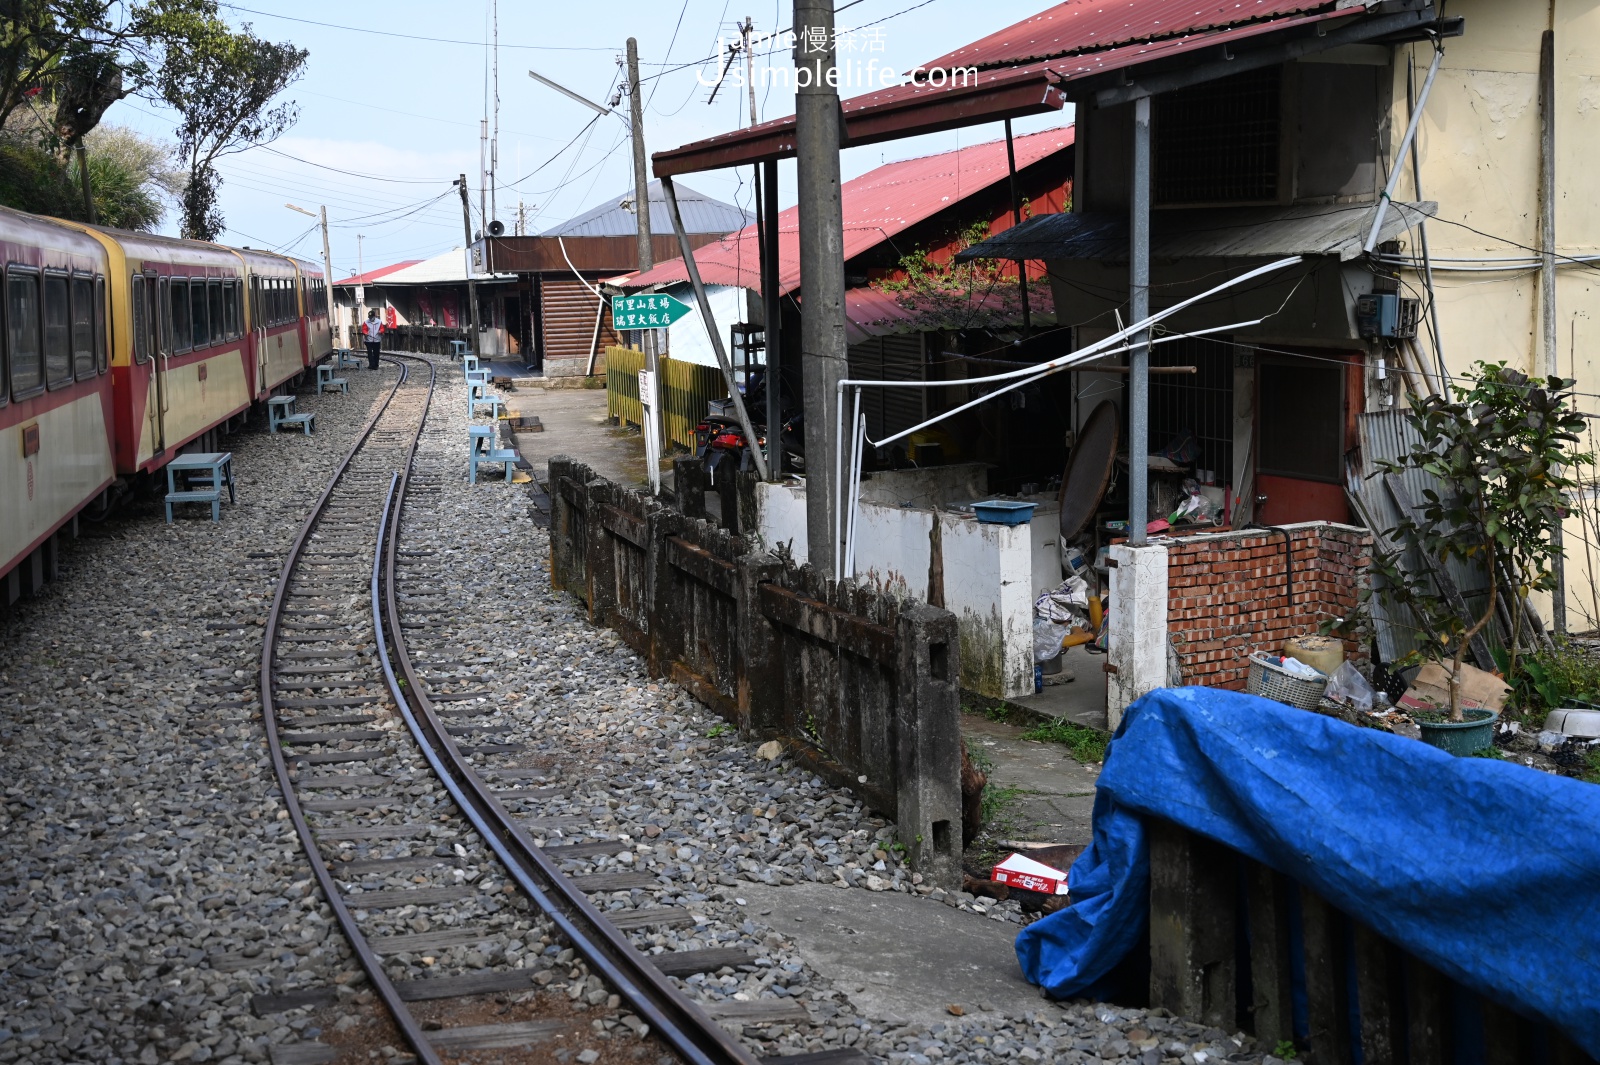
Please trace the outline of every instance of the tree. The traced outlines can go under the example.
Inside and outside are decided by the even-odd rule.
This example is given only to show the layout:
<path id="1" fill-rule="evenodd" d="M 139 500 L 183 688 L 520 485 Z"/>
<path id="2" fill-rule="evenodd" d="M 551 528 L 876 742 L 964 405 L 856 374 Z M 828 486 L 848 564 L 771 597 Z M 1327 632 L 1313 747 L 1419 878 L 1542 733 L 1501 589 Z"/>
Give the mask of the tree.
<path id="1" fill-rule="evenodd" d="M 1402 548 L 1419 550 L 1442 569 L 1454 558 L 1480 565 L 1487 576 L 1489 595 L 1482 615 L 1461 618 L 1428 574 L 1409 571 L 1397 556 L 1375 558 L 1372 570 L 1383 578 L 1383 596 L 1410 609 L 1428 633 L 1420 655 L 1449 666 L 1452 721 L 1461 721 L 1460 666 L 1469 642 L 1491 622 L 1501 599 L 1517 607 L 1508 672 L 1514 672 L 1526 594 L 1555 586 L 1554 560 L 1559 551 L 1552 535 L 1566 513 L 1565 494 L 1578 485 L 1565 471 L 1590 457 L 1577 451 L 1585 417 L 1573 407 L 1573 380 L 1554 377 L 1535 379 L 1503 365 L 1478 363 L 1464 386 L 1454 386 L 1454 397 L 1411 397 L 1410 419 L 1419 439 L 1399 461 L 1378 463 L 1381 471 L 1393 475 L 1415 467 L 1435 477 L 1443 490 L 1426 489 L 1415 514 L 1406 516 L 1386 535 Z"/>
<path id="2" fill-rule="evenodd" d="M 182 194 L 183 176 L 171 167 L 172 147 L 144 137 L 122 126 L 98 126 L 85 137 L 96 220 L 106 225 L 135 230 L 152 230 L 161 223 L 170 202 Z M 0 133 L 0 204 L 19 210 L 76 221 L 86 221 L 78 157 L 47 150 L 35 127 L 27 127 L 14 120 L 14 128 Z"/>
<path id="3" fill-rule="evenodd" d="M 184 52 L 182 42 L 216 17 L 216 0 L 5 0 L 0 5 L 0 127 L 10 128 L 12 118 L 42 89 L 55 104 L 54 126 L 48 133 L 51 149 L 74 144 L 93 128 L 110 103 L 134 92 L 149 93 L 165 56 Z"/>
<path id="4" fill-rule="evenodd" d="M 247 23 L 237 34 L 219 19 L 211 19 L 185 41 L 183 49 L 168 52 L 157 76 L 160 98 L 180 115 L 177 148 L 188 174 L 181 202 L 181 232 L 186 238 L 215 241 L 225 228 L 216 197 L 222 180 L 214 165 L 217 158 L 277 139 L 298 119 L 298 107 L 291 101 L 271 107 L 272 100 L 302 75 L 308 53 L 287 43 L 277 44 L 253 36 Z"/>

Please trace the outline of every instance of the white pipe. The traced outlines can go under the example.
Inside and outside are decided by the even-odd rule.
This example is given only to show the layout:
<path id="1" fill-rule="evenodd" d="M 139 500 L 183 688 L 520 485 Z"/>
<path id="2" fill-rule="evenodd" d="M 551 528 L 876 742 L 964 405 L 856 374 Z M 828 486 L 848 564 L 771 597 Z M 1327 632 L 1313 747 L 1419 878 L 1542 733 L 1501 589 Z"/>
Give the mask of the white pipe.
<path id="1" fill-rule="evenodd" d="M 1393 193 L 1403 171 L 1425 108 L 1428 97 L 1443 58 L 1443 48 L 1435 41 L 1435 56 L 1423 85 L 1385 188 L 1380 198 L 1371 230 L 1364 246 L 1364 252 L 1370 254 L 1376 245 Z"/>
<path id="2" fill-rule="evenodd" d="M 835 458 L 835 467 L 833 483 L 836 491 L 840 493 L 838 501 L 842 505 L 844 489 L 843 478 L 844 469 L 843 446 L 843 399 L 844 391 L 842 381 L 838 389 L 838 401 L 836 405 L 834 454 Z M 836 576 L 840 573 L 842 564 L 843 518 L 842 506 L 835 505 L 833 520 L 833 572 Z"/>
<path id="3" fill-rule="evenodd" d="M 844 577 L 853 578 L 855 574 L 855 555 L 856 533 L 859 515 L 860 492 L 866 435 L 866 416 L 858 414 L 853 453 L 854 461 L 851 480 L 849 521 L 846 548 Z"/>

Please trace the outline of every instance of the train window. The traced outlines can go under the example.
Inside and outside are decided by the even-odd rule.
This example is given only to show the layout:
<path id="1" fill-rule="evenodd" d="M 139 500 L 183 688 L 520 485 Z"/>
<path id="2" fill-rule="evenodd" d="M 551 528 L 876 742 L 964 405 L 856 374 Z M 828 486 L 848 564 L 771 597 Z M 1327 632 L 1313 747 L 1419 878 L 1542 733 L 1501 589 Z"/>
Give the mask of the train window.
<path id="1" fill-rule="evenodd" d="M 151 352 L 171 353 L 171 322 L 171 307 L 168 277 L 161 277 L 158 282 L 153 305 L 152 338 L 155 342 Z"/>
<path id="2" fill-rule="evenodd" d="M 224 283 L 219 280 L 208 281 L 208 299 L 210 310 L 210 338 L 213 343 L 219 343 L 226 339 L 228 335 L 225 320 L 224 293 Z"/>
<path id="3" fill-rule="evenodd" d="M 94 343 L 94 285 L 91 278 L 74 276 L 71 280 L 71 345 L 74 375 L 80 380 L 94 376 L 97 370 Z"/>
<path id="4" fill-rule="evenodd" d="M 106 294 L 105 277 L 97 275 L 94 281 L 94 346 L 98 372 L 103 373 L 108 369 L 108 352 L 109 346 L 106 317 Z"/>
<path id="5" fill-rule="evenodd" d="M 70 331 L 69 279 L 64 275 L 46 274 L 43 284 L 44 359 L 47 388 L 54 389 L 65 386 L 72 381 L 72 357 Z"/>
<path id="6" fill-rule="evenodd" d="M 143 364 L 148 360 L 150 352 L 149 346 L 145 278 L 140 275 L 133 275 L 131 282 L 131 307 L 133 354 L 136 363 Z"/>
<path id="7" fill-rule="evenodd" d="M 206 290 L 206 282 L 202 279 L 189 281 L 193 346 L 197 349 L 207 346 L 210 342 L 209 337 Z"/>
<path id="8" fill-rule="evenodd" d="M 10 366 L 12 399 L 22 399 L 41 390 L 43 386 L 43 372 L 40 335 L 38 276 L 30 272 L 21 272 L 13 269 L 8 271 L 7 280 L 8 357 Z"/>
<path id="9" fill-rule="evenodd" d="M 192 336 L 190 312 L 189 287 L 188 280 L 175 278 L 170 281 L 169 297 L 171 340 L 172 345 L 168 350 L 175 354 L 191 350 L 191 340 Z"/>
<path id="10" fill-rule="evenodd" d="M 232 280 L 223 283 L 223 294 L 225 329 L 225 336 L 230 339 L 238 336 L 237 319 L 237 304 L 236 300 L 237 282 Z"/>

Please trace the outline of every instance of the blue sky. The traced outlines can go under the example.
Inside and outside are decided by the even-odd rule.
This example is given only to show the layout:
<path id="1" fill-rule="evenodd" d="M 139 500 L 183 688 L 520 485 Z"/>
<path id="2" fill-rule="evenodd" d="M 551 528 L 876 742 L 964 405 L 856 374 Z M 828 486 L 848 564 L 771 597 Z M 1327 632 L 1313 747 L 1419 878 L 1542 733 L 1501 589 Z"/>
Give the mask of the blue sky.
<path id="1" fill-rule="evenodd" d="M 463 234 L 459 199 L 448 183 L 466 171 L 477 216 L 481 120 L 484 115 L 490 1 L 350 0 L 336 4 L 306 0 L 223 0 L 223 14 L 235 25 L 249 22 L 260 35 L 309 49 L 307 74 L 285 94 L 301 107 L 299 123 L 269 149 L 252 149 L 221 161 L 227 243 L 280 247 L 311 259 L 320 258 L 320 242 L 308 219 L 282 206 L 329 207 L 335 274 L 354 273 L 358 254 L 367 269 L 404 259 L 423 258 L 461 246 Z M 741 7 L 728 0 L 617 0 L 595 3 L 501 0 L 499 13 L 500 125 L 497 216 L 510 227 L 522 202 L 533 233 L 615 197 L 632 187 L 631 160 L 624 124 L 608 115 L 586 129 L 595 113 L 527 77 L 531 68 L 598 102 L 608 102 L 624 74 L 618 64 L 628 35 L 638 37 L 646 95 L 645 136 L 652 152 L 748 124 L 748 96 L 725 88 L 707 105 L 715 62 L 672 69 L 712 55 L 749 14 L 758 33 L 789 26 L 792 0 L 756 0 Z M 861 63 L 872 57 L 900 72 L 1049 7 L 1050 0 L 859 0 L 837 17 Z M 844 151 L 842 165 L 847 180 L 882 163 L 1000 137 L 1003 128 L 995 125 Z M 170 139 L 172 115 L 142 99 L 115 104 L 105 120 Z M 680 184 L 750 207 L 750 168 L 680 178 Z M 775 88 L 757 96 L 763 120 L 793 113 L 792 90 Z M 1071 121 L 1068 112 L 1019 120 L 1017 132 L 1030 132 Z M 793 164 L 779 174 L 783 204 L 793 203 Z M 787 49 L 756 59 L 760 64 L 791 66 Z"/>

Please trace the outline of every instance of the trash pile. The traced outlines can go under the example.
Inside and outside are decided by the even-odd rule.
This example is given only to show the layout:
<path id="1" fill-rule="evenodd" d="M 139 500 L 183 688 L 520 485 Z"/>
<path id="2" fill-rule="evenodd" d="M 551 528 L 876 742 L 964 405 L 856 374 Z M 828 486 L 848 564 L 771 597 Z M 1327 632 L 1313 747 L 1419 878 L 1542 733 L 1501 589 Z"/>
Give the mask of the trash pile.
<path id="1" fill-rule="evenodd" d="M 1041 594 L 1035 602 L 1033 627 L 1035 674 L 1035 692 L 1042 691 L 1049 678 L 1061 675 L 1061 656 L 1064 649 L 1103 640 L 1103 614 L 1100 596 L 1092 595 L 1085 577 L 1072 575 L 1056 588 Z M 1061 679 L 1069 681 L 1073 679 L 1069 673 Z"/>

